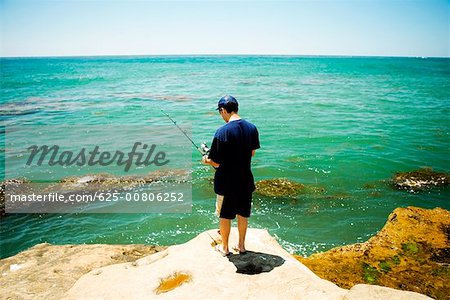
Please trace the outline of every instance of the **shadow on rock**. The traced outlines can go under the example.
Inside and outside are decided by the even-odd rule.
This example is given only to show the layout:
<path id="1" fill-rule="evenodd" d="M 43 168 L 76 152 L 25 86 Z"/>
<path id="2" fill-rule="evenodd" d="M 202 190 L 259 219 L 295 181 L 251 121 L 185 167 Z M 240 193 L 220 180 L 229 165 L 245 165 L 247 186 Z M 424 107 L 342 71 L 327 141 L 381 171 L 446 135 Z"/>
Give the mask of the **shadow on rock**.
<path id="1" fill-rule="evenodd" d="M 235 265 L 237 269 L 237 273 L 247 274 L 250 275 L 259 274 L 263 272 L 268 272 L 272 271 L 276 267 L 281 266 L 285 261 L 282 257 L 265 253 L 248 251 L 244 254 L 232 254 L 228 257 L 230 262 L 231 262 Z"/>

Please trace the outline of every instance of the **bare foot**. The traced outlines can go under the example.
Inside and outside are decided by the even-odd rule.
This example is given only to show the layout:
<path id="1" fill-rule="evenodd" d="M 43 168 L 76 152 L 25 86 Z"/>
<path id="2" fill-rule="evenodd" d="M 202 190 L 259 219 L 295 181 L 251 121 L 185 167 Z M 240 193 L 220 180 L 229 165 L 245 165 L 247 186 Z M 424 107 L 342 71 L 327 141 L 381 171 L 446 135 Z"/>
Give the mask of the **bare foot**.
<path id="1" fill-rule="evenodd" d="M 221 255 L 225 257 L 230 255 L 231 253 L 228 249 L 224 249 L 222 245 L 223 244 L 219 244 L 215 246 L 215 250 L 219 252 Z"/>
<path id="2" fill-rule="evenodd" d="M 244 246 L 235 245 L 232 249 L 237 252 L 239 252 L 239 254 L 245 254 L 246 252 L 246 250 Z"/>

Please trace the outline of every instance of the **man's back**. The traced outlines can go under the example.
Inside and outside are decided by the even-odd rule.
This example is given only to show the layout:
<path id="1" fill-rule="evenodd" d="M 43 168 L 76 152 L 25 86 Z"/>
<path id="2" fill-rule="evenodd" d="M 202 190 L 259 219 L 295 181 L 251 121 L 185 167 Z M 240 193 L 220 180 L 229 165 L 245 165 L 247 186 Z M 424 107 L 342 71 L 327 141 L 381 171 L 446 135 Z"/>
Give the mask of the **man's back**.
<path id="1" fill-rule="evenodd" d="M 250 193 L 255 189 L 253 176 L 250 167 L 251 163 L 252 151 L 260 147 L 259 142 L 258 132 L 255 126 L 246 120 L 238 119 L 229 122 L 217 130 L 213 141 L 209 157 L 220 165 L 215 175 L 214 185 L 216 193 L 221 195 L 239 193 Z"/>

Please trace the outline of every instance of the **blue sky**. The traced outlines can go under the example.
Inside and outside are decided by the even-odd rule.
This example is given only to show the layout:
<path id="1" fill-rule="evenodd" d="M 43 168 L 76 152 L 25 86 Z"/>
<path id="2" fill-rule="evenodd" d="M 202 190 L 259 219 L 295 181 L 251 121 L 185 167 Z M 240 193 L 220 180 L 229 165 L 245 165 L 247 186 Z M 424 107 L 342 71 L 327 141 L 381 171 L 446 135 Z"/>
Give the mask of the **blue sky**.
<path id="1" fill-rule="evenodd" d="M 449 26 L 450 0 L 402 0 L 314 1 L 310 0 L 272 1 L 263 0 L 231 1 L 212 0 L 208 1 L 98 0 L 0 0 L 0 56 L 128 55 L 181 54 L 257 54 L 399 56 L 450 56 Z"/>

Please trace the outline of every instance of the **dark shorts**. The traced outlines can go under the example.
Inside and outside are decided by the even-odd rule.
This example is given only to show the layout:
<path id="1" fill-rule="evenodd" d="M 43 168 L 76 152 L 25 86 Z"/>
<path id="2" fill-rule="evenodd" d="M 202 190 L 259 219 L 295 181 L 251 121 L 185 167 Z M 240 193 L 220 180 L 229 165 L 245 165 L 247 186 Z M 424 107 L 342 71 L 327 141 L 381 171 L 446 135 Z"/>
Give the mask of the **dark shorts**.
<path id="1" fill-rule="evenodd" d="M 248 218 L 250 215 L 251 210 L 252 194 L 234 195 L 224 195 L 222 206 L 220 212 L 220 218 L 230 219 L 235 219 L 236 215 L 240 215 L 240 216 Z"/>

